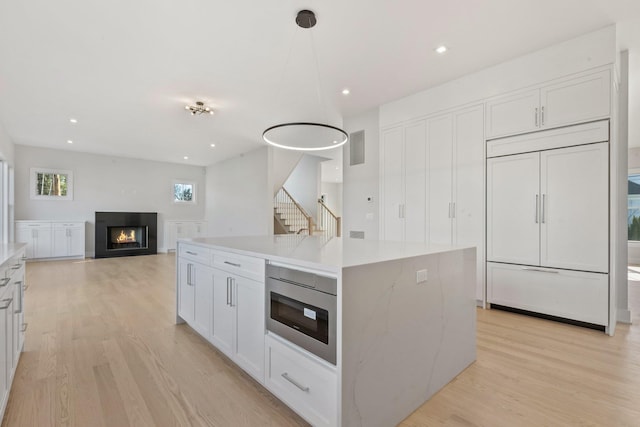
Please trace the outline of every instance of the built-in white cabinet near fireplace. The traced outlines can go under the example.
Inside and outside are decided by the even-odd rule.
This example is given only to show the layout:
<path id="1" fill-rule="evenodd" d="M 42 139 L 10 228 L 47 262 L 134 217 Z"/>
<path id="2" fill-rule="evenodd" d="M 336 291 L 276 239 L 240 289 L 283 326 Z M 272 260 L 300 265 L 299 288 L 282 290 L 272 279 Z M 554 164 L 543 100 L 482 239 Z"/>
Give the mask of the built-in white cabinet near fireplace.
<path id="1" fill-rule="evenodd" d="M 165 249 L 168 251 L 177 249 L 177 240 L 183 238 L 207 237 L 207 222 L 198 220 L 168 220 L 164 222 Z"/>
<path id="2" fill-rule="evenodd" d="M 26 258 L 31 259 L 59 258 L 66 257 L 83 258 L 85 255 L 85 223 L 80 221 L 16 221 L 16 241 L 22 243 L 26 243 Z"/>
<path id="3" fill-rule="evenodd" d="M 488 139 L 498 137 L 546 129 L 610 117 L 610 100 L 611 84 L 610 69 L 600 71 L 584 73 L 557 80 L 553 82 L 490 99 L 487 103 L 486 135 Z"/>

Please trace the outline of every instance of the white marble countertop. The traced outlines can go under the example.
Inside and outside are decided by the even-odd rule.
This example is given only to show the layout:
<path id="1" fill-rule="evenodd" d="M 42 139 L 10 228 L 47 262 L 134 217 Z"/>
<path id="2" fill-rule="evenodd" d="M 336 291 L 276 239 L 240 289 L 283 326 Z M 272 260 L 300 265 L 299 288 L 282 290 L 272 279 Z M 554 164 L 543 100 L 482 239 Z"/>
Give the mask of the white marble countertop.
<path id="1" fill-rule="evenodd" d="M 18 251 L 27 245 L 24 243 L 10 243 L 8 244 L 0 244 L 0 265 L 5 263 L 6 261 L 15 256 Z"/>
<path id="2" fill-rule="evenodd" d="M 320 236 L 288 235 L 274 235 L 270 236 L 250 236 L 180 239 L 181 241 L 240 254 L 263 257 L 273 261 L 294 263 L 298 265 L 338 272 L 342 268 L 357 266 L 392 260 L 452 251 L 469 247 L 438 246 L 416 243 L 368 240 L 345 238 L 327 238 Z"/>

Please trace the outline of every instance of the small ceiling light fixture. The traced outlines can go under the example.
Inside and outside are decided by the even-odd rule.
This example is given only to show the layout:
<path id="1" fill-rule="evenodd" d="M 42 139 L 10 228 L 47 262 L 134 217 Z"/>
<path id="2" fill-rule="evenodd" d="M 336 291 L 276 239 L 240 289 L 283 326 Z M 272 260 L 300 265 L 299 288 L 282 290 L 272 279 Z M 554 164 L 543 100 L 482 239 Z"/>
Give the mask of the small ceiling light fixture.
<path id="1" fill-rule="evenodd" d="M 439 54 L 444 54 L 448 50 L 446 46 L 442 45 L 438 47 L 434 50 Z"/>
<path id="2" fill-rule="evenodd" d="M 190 111 L 191 115 L 199 115 L 205 113 L 212 115 L 214 114 L 214 112 L 209 106 L 205 106 L 203 102 L 199 101 L 198 101 L 193 105 L 186 105 L 185 108 L 186 110 Z"/>
<path id="3" fill-rule="evenodd" d="M 270 127 L 265 130 L 262 135 L 264 141 L 273 146 L 286 149 L 304 151 L 315 151 L 336 148 L 345 144 L 348 140 L 348 136 L 345 131 L 337 127 L 323 123 L 301 121 L 278 124 Z M 314 12 L 309 10 L 302 10 L 297 13 L 295 21 L 300 28 L 306 29 L 310 29 L 316 25 L 317 20 Z M 311 48 L 315 61 L 316 75 L 318 83 L 318 94 L 322 93 L 320 89 L 318 63 L 312 36 L 311 41 Z"/>
<path id="4" fill-rule="evenodd" d="M 77 119 L 73 118 L 72 117 L 69 121 L 74 124 L 76 124 L 78 122 Z"/>
<path id="5" fill-rule="evenodd" d="M 211 145 L 210 143 L 210 147 L 214 148 L 216 145 L 212 143 Z"/>
<path id="6" fill-rule="evenodd" d="M 69 144 L 73 144 L 73 141 L 71 140 L 67 140 L 68 145 Z"/>
<path id="7" fill-rule="evenodd" d="M 350 90 L 347 88 L 346 88 L 342 90 L 342 94 L 344 95 L 348 95 L 350 94 Z"/>
<path id="8" fill-rule="evenodd" d="M 184 160 L 188 160 L 190 158 L 188 156 L 184 156 L 183 158 Z"/>

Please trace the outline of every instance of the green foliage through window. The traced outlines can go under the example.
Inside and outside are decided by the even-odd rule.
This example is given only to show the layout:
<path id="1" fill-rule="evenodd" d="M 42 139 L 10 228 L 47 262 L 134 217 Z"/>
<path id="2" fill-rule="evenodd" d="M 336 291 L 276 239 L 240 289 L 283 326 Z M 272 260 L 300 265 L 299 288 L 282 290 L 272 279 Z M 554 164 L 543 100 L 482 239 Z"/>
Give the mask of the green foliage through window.
<path id="1" fill-rule="evenodd" d="M 68 179 L 67 175 L 50 173 L 37 173 L 36 186 L 36 190 L 35 194 L 39 196 L 67 196 L 67 187 Z"/>
<path id="2" fill-rule="evenodd" d="M 179 202 L 192 202 L 194 198 L 194 184 L 175 183 L 174 186 L 174 201 Z"/>

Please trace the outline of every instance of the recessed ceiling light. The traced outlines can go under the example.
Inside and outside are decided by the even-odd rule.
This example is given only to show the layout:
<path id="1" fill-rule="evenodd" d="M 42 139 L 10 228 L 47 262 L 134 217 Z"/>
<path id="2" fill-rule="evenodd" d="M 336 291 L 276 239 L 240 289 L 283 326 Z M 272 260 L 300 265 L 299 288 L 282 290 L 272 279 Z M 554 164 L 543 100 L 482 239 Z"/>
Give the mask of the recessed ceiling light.
<path id="1" fill-rule="evenodd" d="M 68 145 L 69 144 L 72 144 L 74 142 L 71 140 L 67 140 Z"/>
<path id="2" fill-rule="evenodd" d="M 188 160 L 190 158 L 188 156 L 184 156 L 183 158 L 184 160 Z"/>
<path id="3" fill-rule="evenodd" d="M 335 140 L 334 139 L 333 144 L 337 144 L 337 141 Z"/>
<path id="4" fill-rule="evenodd" d="M 339 170 L 339 167 L 335 167 L 336 170 Z"/>
<path id="5" fill-rule="evenodd" d="M 438 47 L 435 50 L 437 53 L 442 54 L 446 52 L 448 50 L 446 46 L 442 45 Z"/>
<path id="6" fill-rule="evenodd" d="M 210 147 L 214 148 L 215 146 L 215 144 L 210 144 Z"/>
<path id="7" fill-rule="evenodd" d="M 76 124 L 78 122 L 77 119 L 73 118 L 72 117 L 69 121 L 74 124 Z"/>
<path id="8" fill-rule="evenodd" d="M 342 94 L 344 95 L 348 95 L 350 92 L 351 91 L 347 88 L 346 88 L 342 90 Z"/>

